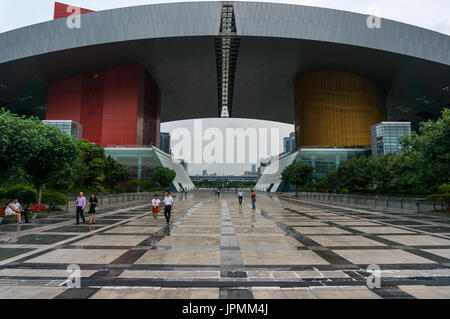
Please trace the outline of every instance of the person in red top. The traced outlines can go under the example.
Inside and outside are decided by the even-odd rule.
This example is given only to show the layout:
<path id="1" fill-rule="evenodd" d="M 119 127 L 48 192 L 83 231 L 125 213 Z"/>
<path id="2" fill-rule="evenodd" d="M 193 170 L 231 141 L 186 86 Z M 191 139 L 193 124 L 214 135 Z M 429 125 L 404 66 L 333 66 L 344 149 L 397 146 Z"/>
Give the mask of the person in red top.
<path id="1" fill-rule="evenodd" d="M 252 190 L 251 197 L 252 209 L 256 209 L 256 204 L 255 206 L 256 200 L 256 194 L 254 190 Z"/>

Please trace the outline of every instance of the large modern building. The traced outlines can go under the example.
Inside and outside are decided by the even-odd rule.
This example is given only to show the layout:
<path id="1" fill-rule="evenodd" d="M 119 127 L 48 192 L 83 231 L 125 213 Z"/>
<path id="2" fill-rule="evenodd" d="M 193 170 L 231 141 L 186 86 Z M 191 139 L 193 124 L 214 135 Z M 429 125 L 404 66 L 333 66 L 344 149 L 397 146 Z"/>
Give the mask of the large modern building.
<path id="1" fill-rule="evenodd" d="M 372 150 L 372 156 L 377 157 L 382 156 L 386 154 L 393 153 L 397 153 L 401 152 L 400 138 L 407 135 L 411 133 L 411 122 L 382 122 L 376 124 L 371 127 Z"/>
<path id="2" fill-rule="evenodd" d="M 56 121 L 48 120 L 44 120 L 43 123 L 49 126 L 53 126 L 58 128 L 62 131 L 72 136 L 76 139 L 78 140 L 82 138 L 82 125 L 73 121 L 69 120 L 54 120 Z"/>
<path id="3" fill-rule="evenodd" d="M 355 149 L 362 153 L 371 146 L 370 126 L 382 122 L 411 121 L 413 131 L 421 121 L 438 117 L 443 108 L 450 105 L 450 39 L 448 35 L 389 20 L 383 19 L 380 27 L 368 24 L 368 16 L 330 9 L 294 5 L 251 2 L 184 2 L 138 6 L 94 12 L 84 9 L 78 17 L 63 4 L 56 4 L 54 20 L 14 30 L 0 34 L 0 104 L 18 113 L 36 115 L 43 119 L 55 121 L 70 120 L 83 125 L 83 137 L 99 145 L 129 147 L 148 145 L 160 146 L 160 122 L 209 117 L 231 117 L 263 119 L 295 124 L 295 148 Z"/>

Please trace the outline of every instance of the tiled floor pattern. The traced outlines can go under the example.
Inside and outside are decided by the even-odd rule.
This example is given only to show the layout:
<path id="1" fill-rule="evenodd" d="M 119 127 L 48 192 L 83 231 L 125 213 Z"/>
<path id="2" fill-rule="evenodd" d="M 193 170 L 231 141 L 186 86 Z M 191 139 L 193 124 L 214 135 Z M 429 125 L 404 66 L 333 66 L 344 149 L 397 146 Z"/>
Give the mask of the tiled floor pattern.
<path id="1" fill-rule="evenodd" d="M 252 210 L 247 200 L 240 206 L 235 194 L 225 193 L 219 198 L 208 192 L 194 192 L 187 195 L 176 195 L 171 225 L 166 225 L 162 211 L 157 222 L 153 221 L 148 205 L 106 210 L 98 215 L 96 226 L 75 225 L 72 214 L 60 214 L 22 226 L 0 224 L 0 298 L 255 298 L 442 298 L 450 298 L 450 224 L 447 218 L 433 215 L 398 213 L 364 208 L 360 209 L 267 194 L 258 194 L 258 209 Z M 71 263 L 81 267 L 81 289 L 67 289 L 67 268 Z M 378 289 L 369 289 L 366 284 L 369 264 L 379 265 L 383 285 Z"/>

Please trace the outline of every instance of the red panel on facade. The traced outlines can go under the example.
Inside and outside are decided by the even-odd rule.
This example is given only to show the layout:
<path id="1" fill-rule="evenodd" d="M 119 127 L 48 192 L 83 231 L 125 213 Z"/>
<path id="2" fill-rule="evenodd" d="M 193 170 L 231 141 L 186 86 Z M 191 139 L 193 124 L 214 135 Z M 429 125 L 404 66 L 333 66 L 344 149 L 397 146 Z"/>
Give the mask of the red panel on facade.
<path id="1" fill-rule="evenodd" d="M 104 88 L 105 76 L 104 72 L 100 72 L 83 76 L 82 97 L 81 117 L 81 122 L 83 125 L 83 138 L 96 143 L 101 143 L 102 139 L 102 124 L 104 101 Z"/>
<path id="2" fill-rule="evenodd" d="M 159 147 L 160 115 L 160 109 L 161 93 L 156 83 L 147 73 L 144 67 L 136 64 L 132 64 L 113 68 L 92 74 L 77 77 L 49 85 L 48 91 L 46 120 L 72 120 L 83 124 L 83 138 L 100 145 L 112 145 L 131 146 L 154 145 Z"/>
<path id="3" fill-rule="evenodd" d="M 142 113 L 143 122 L 142 133 L 142 145 L 154 145 L 160 148 L 160 129 L 161 97 L 161 92 L 155 81 L 146 73 L 145 88 L 144 105 L 144 109 Z M 151 134 L 152 132 L 156 132 L 156 134 Z"/>
<path id="4" fill-rule="evenodd" d="M 74 13 L 73 10 L 68 12 L 67 13 L 67 9 L 70 5 L 57 2 L 55 2 L 54 13 L 54 20 L 61 18 L 67 17 L 73 14 Z M 91 12 L 95 12 L 94 11 L 87 9 L 86 9 L 73 6 L 71 7 L 80 9 L 80 13 L 83 14 Z"/>
<path id="5" fill-rule="evenodd" d="M 73 78 L 49 85 L 48 90 L 47 103 L 46 120 L 71 120 L 81 124 L 82 89 L 83 79 L 82 75 L 77 77 Z"/>
<path id="6" fill-rule="evenodd" d="M 105 70 L 105 104 L 103 122 L 103 129 L 102 140 L 103 144 L 108 145 L 118 144 L 121 145 L 140 145 L 137 138 L 138 107 L 140 90 L 139 86 L 140 82 L 140 73 L 145 72 L 144 68 L 138 65 L 128 65 Z"/>

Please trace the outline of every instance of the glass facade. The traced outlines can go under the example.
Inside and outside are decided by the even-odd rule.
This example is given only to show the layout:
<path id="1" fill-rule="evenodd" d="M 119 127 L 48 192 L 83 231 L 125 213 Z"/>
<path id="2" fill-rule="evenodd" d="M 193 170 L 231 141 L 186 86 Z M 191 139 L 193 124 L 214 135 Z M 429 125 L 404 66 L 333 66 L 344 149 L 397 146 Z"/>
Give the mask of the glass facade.
<path id="1" fill-rule="evenodd" d="M 300 161 L 310 164 L 315 167 L 315 172 L 319 180 L 326 177 L 328 168 L 332 168 L 337 169 L 340 163 L 348 159 L 355 157 L 370 156 L 370 149 L 366 148 L 347 148 L 324 149 L 322 148 L 319 149 L 309 148 L 302 149 L 297 158 L 297 162 Z"/>
<path id="2" fill-rule="evenodd" d="M 291 154 L 284 154 L 279 159 L 273 160 L 271 164 L 268 166 L 255 187 L 258 190 L 275 192 L 288 191 L 293 190 L 288 186 L 283 184 L 281 178 L 281 174 L 284 169 L 291 164 L 299 162 L 304 162 L 312 165 L 315 169 L 315 173 L 319 180 L 325 178 L 328 168 L 332 168 L 337 169 L 341 162 L 353 157 L 364 156 L 370 156 L 370 149 L 366 148 L 303 148 Z"/>
<path id="3" fill-rule="evenodd" d="M 171 140 L 170 133 L 162 132 L 160 134 L 160 149 L 166 153 L 170 154 L 170 148 Z"/>
<path id="4" fill-rule="evenodd" d="M 372 156 L 378 157 L 386 154 L 393 153 L 397 153 L 401 152 L 401 147 L 399 143 L 399 138 L 403 136 L 411 134 L 411 122 L 381 122 L 376 124 L 371 127 L 372 151 Z"/>
<path id="5" fill-rule="evenodd" d="M 60 129 L 70 135 L 71 135 L 78 140 L 82 138 L 82 124 L 69 120 L 44 120 L 43 123 L 50 126 L 54 126 Z"/>
<path id="6" fill-rule="evenodd" d="M 181 187 L 190 190 L 195 187 L 183 166 L 172 159 L 170 155 L 165 153 L 157 148 L 152 147 L 146 148 L 124 148 L 118 147 L 116 148 L 105 148 L 105 154 L 112 157 L 127 167 L 131 173 L 130 179 L 145 180 L 151 179 L 153 169 L 157 167 L 166 167 L 175 171 L 176 172 L 176 176 L 171 186 L 171 190 L 180 191 Z"/>

